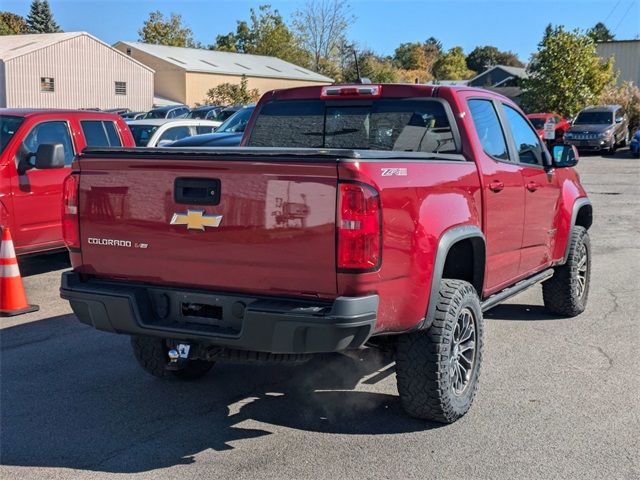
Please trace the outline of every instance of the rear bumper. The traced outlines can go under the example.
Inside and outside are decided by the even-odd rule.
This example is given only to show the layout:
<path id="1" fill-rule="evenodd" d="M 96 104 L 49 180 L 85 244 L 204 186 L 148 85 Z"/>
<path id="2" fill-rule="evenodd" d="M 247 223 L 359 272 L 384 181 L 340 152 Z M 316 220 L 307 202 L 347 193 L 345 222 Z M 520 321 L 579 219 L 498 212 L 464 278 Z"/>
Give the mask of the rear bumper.
<path id="1" fill-rule="evenodd" d="M 359 297 L 338 297 L 333 302 L 311 301 L 289 298 L 260 297 L 151 286 L 143 284 L 89 279 L 84 282 L 76 272 L 65 272 L 62 276 L 60 293 L 63 299 L 67 299 L 79 320 L 99 330 L 124 334 L 154 336 L 203 344 L 224 346 L 231 348 L 273 353 L 312 353 L 340 351 L 362 346 L 373 332 L 377 317 L 378 295 Z"/>

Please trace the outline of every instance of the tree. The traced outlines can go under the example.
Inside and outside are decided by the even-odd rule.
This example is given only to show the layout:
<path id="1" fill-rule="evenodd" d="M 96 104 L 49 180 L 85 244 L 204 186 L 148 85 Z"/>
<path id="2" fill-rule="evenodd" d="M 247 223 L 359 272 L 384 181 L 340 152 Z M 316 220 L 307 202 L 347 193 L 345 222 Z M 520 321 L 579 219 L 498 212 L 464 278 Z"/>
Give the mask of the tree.
<path id="1" fill-rule="evenodd" d="M 435 78 L 441 80 L 446 79 L 450 79 L 454 80 L 471 78 L 475 75 L 474 71 L 468 69 L 464 53 L 462 47 L 453 47 L 445 53 L 439 56 L 434 65 L 433 70 L 433 74 Z"/>
<path id="2" fill-rule="evenodd" d="M 598 104 L 614 104 L 621 105 L 628 116 L 630 129 L 632 132 L 640 126 L 640 88 L 631 82 L 625 82 L 618 86 L 611 84 L 604 88 L 599 98 Z"/>
<path id="3" fill-rule="evenodd" d="M 295 12 L 293 25 L 301 47 L 307 54 L 310 60 L 310 68 L 322 74 L 334 76 L 340 59 L 341 48 L 346 42 L 346 31 L 356 18 L 350 13 L 350 7 L 348 3 L 340 0 L 308 0 L 303 8 Z"/>
<path id="4" fill-rule="evenodd" d="M 220 84 L 208 90 L 206 96 L 205 103 L 216 105 L 244 105 L 256 102 L 260 96 L 260 92 L 256 89 L 249 89 L 247 78 L 243 75 L 239 84 L 225 83 Z"/>
<path id="5" fill-rule="evenodd" d="M 394 83 L 398 81 L 398 71 L 394 66 L 391 58 L 384 58 L 377 55 L 372 50 L 366 50 L 358 53 L 358 65 L 360 72 L 360 77 L 368 78 L 374 83 Z M 346 57 L 345 66 L 343 70 L 343 80 L 346 82 L 354 82 L 358 80 L 358 75 L 353 54 L 353 50 L 350 50 L 351 55 Z"/>
<path id="6" fill-rule="evenodd" d="M 49 5 L 48 0 L 33 0 L 31 4 L 29 13 L 26 20 L 29 33 L 54 33 L 62 31 L 55 21 Z"/>
<path id="7" fill-rule="evenodd" d="M 561 26 L 552 28 L 545 35 L 538 47 L 538 50 L 528 68 L 529 77 L 522 80 L 523 96 L 523 105 L 528 111 L 549 112 L 556 112 L 566 116 L 572 116 L 587 105 L 596 103 L 604 88 L 612 83 L 614 79 L 612 58 L 604 62 L 598 57 L 593 39 L 577 30 L 567 31 Z"/>
<path id="8" fill-rule="evenodd" d="M 614 40 L 615 36 L 613 35 L 603 22 L 598 22 L 595 26 L 588 30 L 587 31 L 587 35 L 595 42 L 604 42 Z"/>
<path id="9" fill-rule="evenodd" d="M 473 49 L 466 58 L 466 64 L 469 69 L 479 73 L 481 73 L 496 65 L 503 65 L 515 67 L 524 67 L 524 65 L 513 52 L 508 51 L 504 52 L 493 46 L 483 46 Z"/>
<path id="10" fill-rule="evenodd" d="M 181 47 L 195 47 L 196 45 L 193 39 L 193 34 L 191 29 L 183 24 L 181 15 L 173 13 L 167 18 L 159 11 L 152 11 L 140 30 L 138 30 L 139 40 L 144 43 L 170 46 Z"/>
<path id="11" fill-rule="evenodd" d="M 0 13 L 0 35 L 10 35 L 23 34 L 28 32 L 28 27 L 26 21 L 22 16 L 6 11 Z"/>
<path id="12" fill-rule="evenodd" d="M 299 45 L 294 34 L 287 26 L 278 10 L 272 10 L 269 5 L 260 5 L 257 11 L 251 8 L 249 22 L 241 21 L 237 22 L 236 32 L 217 36 L 215 45 L 211 46 L 212 49 L 262 55 L 272 56 L 303 66 L 308 63 L 308 56 Z"/>
<path id="13" fill-rule="evenodd" d="M 420 82 L 430 81 L 433 77 L 432 69 L 441 52 L 441 43 L 432 36 L 423 43 L 417 42 L 403 43 L 394 51 L 393 62 L 398 69 L 398 74 L 402 81 L 409 82 L 413 82 L 417 79 Z"/>

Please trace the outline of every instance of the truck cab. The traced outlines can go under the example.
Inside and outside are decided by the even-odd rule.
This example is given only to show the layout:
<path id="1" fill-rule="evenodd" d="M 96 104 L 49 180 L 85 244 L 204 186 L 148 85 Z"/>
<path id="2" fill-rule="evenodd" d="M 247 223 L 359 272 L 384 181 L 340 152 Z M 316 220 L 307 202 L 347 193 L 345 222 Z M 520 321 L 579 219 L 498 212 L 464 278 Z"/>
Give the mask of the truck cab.
<path id="1" fill-rule="evenodd" d="M 61 225 L 61 205 L 63 180 L 70 173 L 73 160 L 85 147 L 107 147 L 134 146 L 133 138 L 127 126 L 118 115 L 89 111 L 44 110 L 26 109 L 0 109 L 0 226 L 10 228 L 17 254 L 34 253 L 64 248 Z"/>

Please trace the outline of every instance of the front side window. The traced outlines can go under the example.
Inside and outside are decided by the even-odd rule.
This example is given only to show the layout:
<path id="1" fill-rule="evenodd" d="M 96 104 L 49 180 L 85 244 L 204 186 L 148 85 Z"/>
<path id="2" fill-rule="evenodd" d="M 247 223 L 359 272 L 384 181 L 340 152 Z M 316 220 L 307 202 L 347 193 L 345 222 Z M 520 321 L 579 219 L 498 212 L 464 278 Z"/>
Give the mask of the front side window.
<path id="1" fill-rule="evenodd" d="M 444 153 L 455 153 L 457 149 L 450 124 L 444 106 L 440 102 L 422 99 L 381 99 L 368 102 L 342 105 L 338 103 L 315 100 L 276 101 L 264 105 L 256 119 L 249 142 L 250 146 L 314 148 L 338 148 L 393 151 Z"/>
<path id="2" fill-rule="evenodd" d="M 503 105 L 507 120 L 510 126 L 515 145 L 518 152 L 519 162 L 532 165 L 542 165 L 542 146 L 536 133 L 529 125 L 520 113 L 508 105 Z"/>
<path id="3" fill-rule="evenodd" d="M 73 144 L 67 123 L 63 121 L 50 121 L 40 123 L 33 127 L 23 142 L 21 148 L 21 152 L 23 156 L 23 160 L 27 160 L 35 155 L 40 145 L 45 144 L 62 144 L 64 149 L 65 159 L 65 165 L 71 165 L 74 155 Z"/>
<path id="4" fill-rule="evenodd" d="M 87 146 L 94 147 L 113 147 L 122 146 L 121 142 L 116 130 L 113 122 L 109 121 L 92 121 L 84 120 L 80 122 L 85 138 Z"/>
<path id="5" fill-rule="evenodd" d="M 508 161 L 509 157 L 505 137 L 492 101 L 483 99 L 470 99 L 468 104 L 477 134 L 484 151 L 489 155 L 498 160 Z"/>

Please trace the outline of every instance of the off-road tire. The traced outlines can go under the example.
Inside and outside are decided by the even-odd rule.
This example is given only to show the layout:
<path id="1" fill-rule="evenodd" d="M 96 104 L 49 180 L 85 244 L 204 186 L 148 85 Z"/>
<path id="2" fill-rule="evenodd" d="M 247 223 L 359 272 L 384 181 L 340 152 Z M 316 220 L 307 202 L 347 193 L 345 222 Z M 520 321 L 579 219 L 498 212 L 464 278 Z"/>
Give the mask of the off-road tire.
<path id="1" fill-rule="evenodd" d="M 414 417 L 444 423 L 452 423 L 460 418 L 469 410 L 476 393 L 482 358 L 483 330 L 483 319 L 479 298 L 473 286 L 466 281 L 443 279 L 436 302 L 435 318 L 429 329 L 399 335 L 396 346 L 396 372 L 398 389 L 402 406 L 407 413 Z M 460 315 L 465 310 L 473 314 L 475 325 L 475 349 L 473 353 L 474 362 L 465 388 L 460 394 L 455 394 L 450 370 L 450 362 L 453 357 L 454 331 Z"/>
<path id="2" fill-rule="evenodd" d="M 567 317 L 573 317 L 583 312 L 586 308 L 589 290 L 591 267 L 591 249 L 589 236 L 587 230 L 580 226 L 574 226 L 571 233 L 568 259 L 564 265 L 556 267 L 553 277 L 542 283 L 544 305 L 551 313 Z M 586 275 L 583 293 L 579 294 L 579 267 L 583 251 L 586 251 Z"/>
<path id="3" fill-rule="evenodd" d="M 160 338 L 141 336 L 131 336 L 131 343 L 134 355 L 140 366 L 148 373 L 156 377 L 166 379 L 176 378 L 182 380 L 194 380 L 202 377 L 214 366 L 214 362 L 197 359 L 198 360 L 188 360 L 180 370 L 167 370 L 166 365 L 170 362 L 167 355 L 168 347 L 166 341 Z"/>

